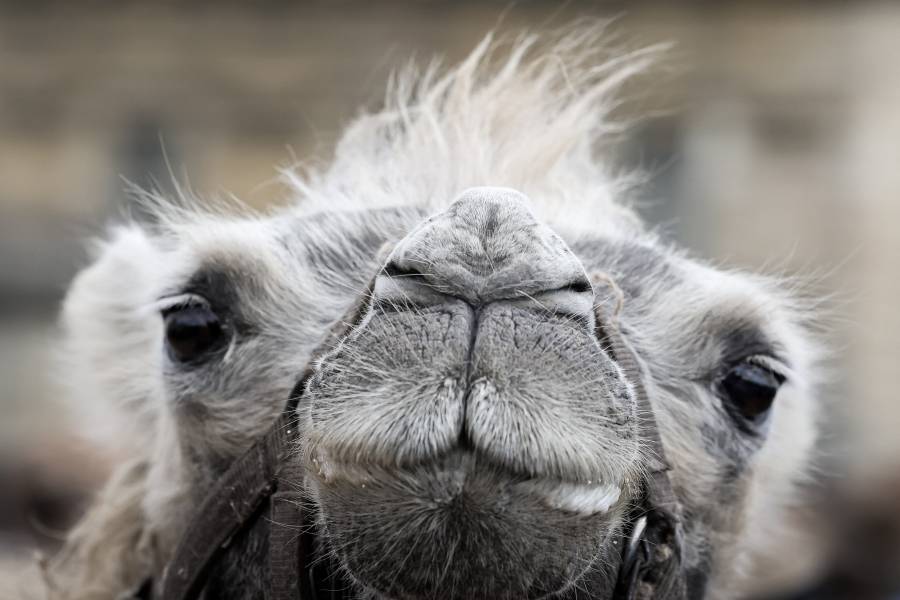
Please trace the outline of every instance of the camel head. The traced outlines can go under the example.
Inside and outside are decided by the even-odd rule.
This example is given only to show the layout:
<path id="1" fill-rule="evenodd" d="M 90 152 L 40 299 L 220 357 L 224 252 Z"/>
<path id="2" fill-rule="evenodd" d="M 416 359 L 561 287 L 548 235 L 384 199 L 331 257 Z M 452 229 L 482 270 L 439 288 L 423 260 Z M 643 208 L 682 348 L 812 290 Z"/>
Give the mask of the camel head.
<path id="1" fill-rule="evenodd" d="M 135 512 L 144 541 L 143 560 L 145 577 L 159 572 L 195 506 L 232 462 L 276 420 L 305 366 L 314 366 L 296 409 L 300 432 L 292 458 L 300 468 L 293 486 L 314 512 L 319 559 L 333 563 L 352 598 L 551 598 L 582 588 L 587 577 L 611 585 L 616 576 L 612 565 L 655 456 L 644 436 L 636 386 L 645 389 L 670 469 L 668 473 L 679 508 L 683 562 L 692 597 L 734 597 L 758 554 L 772 548 L 809 457 L 815 433 L 812 394 L 814 345 L 804 326 L 807 316 L 778 280 L 718 269 L 687 255 L 646 228 L 620 198 L 624 188 L 597 151 L 597 140 L 610 128 L 606 108 L 611 90 L 647 65 L 651 52 L 599 63 L 592 33 L 574 30 L 549 49 L 518 41 L 504 60 L 489 43 L 448 75 L 402 80 L 384 111 L 362 117 L 347 130 L 331 168 L 305 175 L 289 174 L 298 202 L 271 215 L 236 215 L 157 202 L 157 223 L 118 228 L 73 286 L 65 310 L 71 380 L 85 406 L 101 406 L 126 454 L 133 456 Z M 249 539 L 236 545 L 221 597 L 250 598 L 265 587 L 265 572 Z M 366 308 L 325 355 L 312 355 L 324 336 L 362 296 Z M 601 336 L 603 326 L 614 326 L 637 359 L 639 371 L 624 371 Z"/>

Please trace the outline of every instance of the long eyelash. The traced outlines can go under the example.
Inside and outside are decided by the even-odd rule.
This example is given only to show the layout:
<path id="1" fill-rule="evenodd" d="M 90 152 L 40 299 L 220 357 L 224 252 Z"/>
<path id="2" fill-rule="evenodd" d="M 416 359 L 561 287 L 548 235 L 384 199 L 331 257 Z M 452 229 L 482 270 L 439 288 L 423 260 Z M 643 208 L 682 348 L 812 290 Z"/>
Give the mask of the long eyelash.
<path id="1" fill-rule="evenodd" d="M 192 305 L 209 306 L 208 301 L 204 298 L 195 294 L 187 293 L 161 298 L 152 304 L 152 309 L 157 312 L 164 314 L 176 308 Z"/>
<path id="2" fill-rule="evenodd" d="M 758 365 L 771 371 L 785 382 L 789 382 L 792 378 L 792 371 L 789 366 L 776 358 L 769 355 L 754 355 L 744 359 L 745 362 Z"/>

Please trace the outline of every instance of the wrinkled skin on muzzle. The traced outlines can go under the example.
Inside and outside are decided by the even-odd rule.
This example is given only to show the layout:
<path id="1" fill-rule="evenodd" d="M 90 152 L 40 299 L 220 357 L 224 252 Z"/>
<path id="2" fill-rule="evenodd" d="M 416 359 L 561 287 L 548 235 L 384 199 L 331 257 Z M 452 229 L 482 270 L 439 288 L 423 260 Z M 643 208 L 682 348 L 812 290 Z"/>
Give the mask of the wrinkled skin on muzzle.
<path id="1" fill-rule="evenodd" d="M 299 408 L 308 492 L 317 506 L 321 528 L 330 550 L 360 586 L 391 598 L 539 598 L 569 587 L 589 568 L 602 571 L 631 499 L 641 465 L 635 399 L 618 366 L 603 349 L 595 333 L 594 295 L 583 267 L 559 236 L 533 218 L 521 193 L 501 188 L 474 188 L 463 193 L 447 210 L 424 221 L 393 248 L 376 280 L 369 308 L 361 322 L 321 363 Z"/>

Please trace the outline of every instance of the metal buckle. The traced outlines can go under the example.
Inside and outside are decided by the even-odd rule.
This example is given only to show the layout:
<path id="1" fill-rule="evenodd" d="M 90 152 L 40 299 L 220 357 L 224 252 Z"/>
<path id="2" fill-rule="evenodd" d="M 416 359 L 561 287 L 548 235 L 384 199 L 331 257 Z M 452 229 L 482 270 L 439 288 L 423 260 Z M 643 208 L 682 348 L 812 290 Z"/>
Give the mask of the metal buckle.
<path id="1" fill-rule="evenodd" d="M 646 529 L 647 521 L 646 515 L 639 517 L 635 523 L 626 546 L 624 550 L 622 568 L 625 572 L 630 572 L 634 565 L 639 547 L 643 541 L 643 535 Z"/>
<path id="2" fill-rule="evenodd" d="M 646 515 L 642 515 L 635 521 L 624 549 L 617 583 L 613 598 L 617 600 L 632 600 L 636 598 L 637 586 L 644 566 L 649 563 L 651 556 L 651 549 L 645 537 L 648 519 Z"/>

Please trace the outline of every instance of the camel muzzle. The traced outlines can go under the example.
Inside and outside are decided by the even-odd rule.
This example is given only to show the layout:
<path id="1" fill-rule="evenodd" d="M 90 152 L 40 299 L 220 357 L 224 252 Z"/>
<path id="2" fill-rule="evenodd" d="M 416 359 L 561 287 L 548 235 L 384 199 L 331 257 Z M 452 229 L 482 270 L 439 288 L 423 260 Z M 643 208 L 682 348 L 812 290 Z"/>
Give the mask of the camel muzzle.
<path id="1" fill-rule="evenodd" d="M 234 537 L 263 523 L 269 528 L 268 543 L 269 599 L 273 600 L 320 600 L 324 598 L 349 598 L 352 588 L 336 565 L 330 564 L 316 533 L 315 510 L 298 489 L 304 466 L 295 458 L 299 439 L 297 405 L 307 392 L 317 361 L 360 324 L 370 307 L 375 281 L 322 341 L 298 381 L 280 417 L 258 441 L 232 464 L 195 511 L 159 581 L 148 581 L 137 597 L 152 600 L 193 600 L 201 597 L 211 571 L 227 550 Z M 702 596 L 706 578 L 683 569 L 680 508 L 673 494 L 664 450 L 644 384 L 640 362 L 619 332 L 614 318 L 603 306 L 596 306 L 592 314 L 597 340 L 630 381 L 638 403 L 639 433 L 652 458 L 640 487 L 640 493 L 608 555 L 616 578 L 612 586 L 607 576 L 588 572 L 578 585 L 550 596 L 564 600 L 589 599 L 596 600 L 680 600 Z"/>

